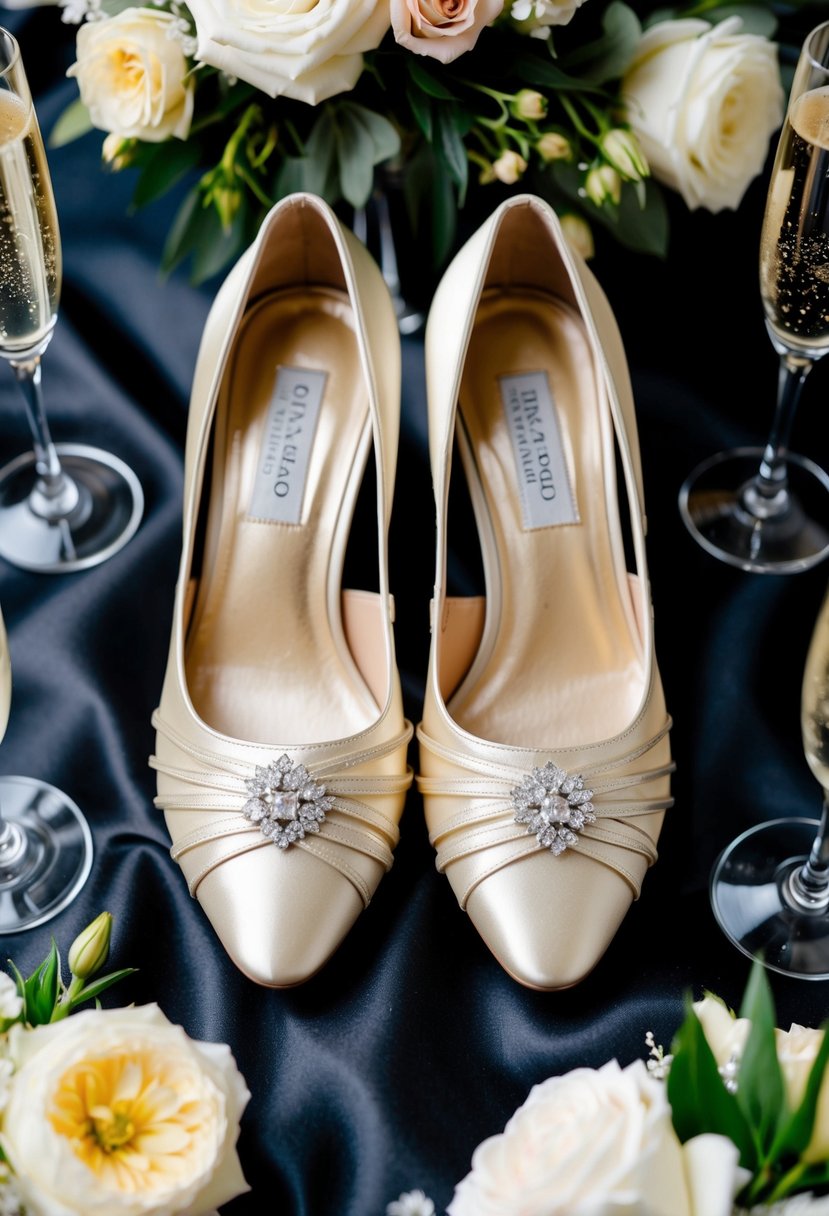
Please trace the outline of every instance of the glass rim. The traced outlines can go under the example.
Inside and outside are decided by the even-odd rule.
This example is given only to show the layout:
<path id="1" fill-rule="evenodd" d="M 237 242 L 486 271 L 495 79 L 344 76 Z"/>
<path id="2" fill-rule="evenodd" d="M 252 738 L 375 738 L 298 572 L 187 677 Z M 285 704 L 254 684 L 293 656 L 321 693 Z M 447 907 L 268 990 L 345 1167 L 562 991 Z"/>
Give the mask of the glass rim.
<path id="1" fill-rule="evenodd" d="M 806 38 L 803 49 L 808 59 L 812 66 L 822 72 L 829 73 L 829 64 L 824 63 L 817 59 L 812 51 L 812 45 L 813 41 L 821 32 L 829 30 L 829 20 L 827 20 L 812 29 Z"/>
<path id="2" fill-rule="evenodd" d="M 4 27 L 0 26 L 0 39 L 5 38 L 11 45 L 12 52 L 8 64 L 4 67 L 0 69 L 0 78 L 6 77 L 17 65 L 20 59 L 20 47 L 16 38 L 9 30 Z"/>

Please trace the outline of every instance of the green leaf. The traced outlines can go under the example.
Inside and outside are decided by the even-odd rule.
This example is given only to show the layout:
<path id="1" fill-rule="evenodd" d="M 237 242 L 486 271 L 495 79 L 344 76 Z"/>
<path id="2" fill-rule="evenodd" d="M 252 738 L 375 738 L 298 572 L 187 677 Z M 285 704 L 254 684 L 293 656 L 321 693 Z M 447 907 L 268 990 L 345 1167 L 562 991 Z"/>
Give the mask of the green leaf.
<path id="1" fill-rule="evenodd" d="M 454 244 L 457 222 L 457 207 L 451 179 L 448 172 L 430 144 L 422 143 L 415 154 L 409 159 L 404 180 L 404 191 L 407 209 L 413 233 L 418 241 L 424 243 L 427 235 L 431 238 L 434 266 L 438 267 L 443 264 Z"/>
<path id="2" fill-rule="evenodd" d="M 379 164 L 398 155 L 401 147 L 400 135 L 394 125 L 382 115 L 362 105 L 346 101 L 341 107 L 354 117 L 367 131 L 373 146 L 373 164 Z"/>
<path id="3" fill-rule="evenodd" d="M 199 225 L 202 221 L 202 208 L 198 188 L 194 187 L 187 195 L 183 201 L 169 230 L 162 254 L 161 267 L 162 274 L 168 274 L 185 259 L 192 250 L 198 238 Z"/>
<path id="4" fill-rule="evenodd" d="M 197 142 L 186 141 L 171 139 L 156 146 L 140 174 L 132 200 L 133 208 L 139 209 L 160 197 L 180 181 L 185 175 L 196 167 L 201 157 L 201 150 Z"/>
<path id="5" fill-rule="evenodd" d="M 211 206 L 202 210 L 206 221 L 193 250 L 193 257 L 190 279 L 193 284 L 197 285 L 211 278 L 240 256 L 248 242 L 246 238 L 249 204 L 244 197 L 233 220 L 229 233 L 224 230 L 215 207 Z"/>
<path id="6" fill-rule="evenodd" d="M 678 19 L 680 15 L 680 9 L 666 7 L 655 10 L 646 16 L 643 21 L 643 29 L 646 30 L 657 24 Z"/>
<path id="7" fill-rule="evenodd" d="M 437 148 L 459 192 L 459 205 L 462 207 L 468 181 L 468 162 L 465 146 L 459 130 L 457 107 L 444 107 L 437 108 Z"/>
<path id="8" fill-rule="evenodd" d="M 679 1138 L 683 1143 L 697 1135 L 709 1132 L 727 1136 L 739 1148 L 741 1165 L 753 1171 L 756 1164 L 756 1154 L 750 1128 L 735 1096 L 728 1092 L 719 1073 L 716 1061 L 704 1033 L 702 1025 L 688 999 L 685 1019 L 676 1035 L 673 1046 L 673 1059 L 667 1082 L 667 1092 L 672 1111 L 673 1124 Z"/>
<path id="9" fill-rule="evenodd" d="M 431 143 L 433 138 L 433 117 L 431 100 L 422 91 L 410 84 L 407 90 L 407 98 L 414 118 L 424 137 Z"/>
<path id="10" fill-rule="evenodd" d="M 751 1030 L 741 1057 L 737 1100 L 753 1132 L 762 1162 L 766 1161 L 780 1129 L 789 1118 L 784 1082 L 776 1050 L 774 1006 L 770 986 L 762 963 L 754 962 L 740 1013 L 751 1021 Z"/>
<path id="11" fill-rule="evenodd" d="M 620 78 L 629 66 L 641 38 L 642 29 L 638 16 L 621 0 L 612 0 L 602 18 L 603 33 L 600 38 L 577 48 L 564 60 L 567 70 L 579 69 L 577 75 L 596 84 L 601 84 Z"/>
<path id="12" fill-rule="evenodd" d="M 87 108 L 79 97 L 65 109 L 53 127 L 48 140 L 49 147 L 59 148 L 73 141 L 94 128 Z"/>
<path id="13" fill-rule="evenodd" d="M 418 60 L 416 56 L 412 55 L 407 58 L 408 67 L 410 76 L 423 92 L 429 96 L 441 100 L 454 100 L 454 94 L 431 74 Z"/>
<path id="14" fill-rule="evenodd" d="M 601 93 L 602 89 L 585 78 L 581 79 L 571 76 L 553 63 L 536 55 L 525 54 L 515 59 L 515 68 L 523 85 L 532 85 L 561 92 L 574 92 Z"/>
<path id="15" fill-rule="evenodd" d="M 371 193 L 374 179 L 374 146 L 372 138 L 365 126 L 359 121 L 350 107 L 342 106 L 338 115 L 337 132 L 337 157 L 341 192 L 348 203 L 356 209 L 364 207 Z"/>
<path id="16" fill-rule="evenodd" d="M 59 994 L 60 976 L 60 958 L 55 940 L 53 937 L 49 954 L 32 975 L 25 983 L 27 1020 L 33 1025 L 44 1025 L 49 1023 Z"/>
<path id="17" fill-rule="evenodd" d="M 278 170 L 274 185 L 274 197 L 280 199 L 292 193 L 299 192 L 305 189 L 305 158 L 299 157 L 286 157 Z"/>
<path id="18" fill-rule="evenodd" d="M 18 995 L 23 999 L 23 1008 L 21 1016 L 24 1023 L 28 1021 L 27 1012 L 27 1003 L 26 984 L 22 975 L 13 960 L 8 959 L 7 963 L 12 976 L 15 981 Z"/>
<path id="19" fill-rule="evenodd" d="M 79 1004 L 97 997 L 104 991 L 123 979 L 136 972 L 137 968 L 123 968 L 100 978 L 91 984 L 84 987 L 76 994 L 71 1003 L 71 1009 L 74 1010 Z"/>
<path id="20" fill-rule="evenodd" d="M 320 196 L 330 203 L 336 201 L 339 196 L 339 178 L 337 172 L 337 129 L 334 117 L 334 107 L 327 106 L 323 111 L 313 128 L 306 142 L 303 166 L 304 189 Z"/>

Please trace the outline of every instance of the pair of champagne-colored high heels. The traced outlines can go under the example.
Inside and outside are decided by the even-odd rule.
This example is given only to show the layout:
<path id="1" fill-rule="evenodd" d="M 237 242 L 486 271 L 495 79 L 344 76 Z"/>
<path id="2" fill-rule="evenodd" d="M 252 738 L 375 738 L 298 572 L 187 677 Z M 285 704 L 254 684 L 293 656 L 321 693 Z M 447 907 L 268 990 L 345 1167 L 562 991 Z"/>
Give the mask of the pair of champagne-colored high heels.
<path id="1" fill-rule="evenodd" d="M 164 809 L 176 859 L 233 961 L 250 979 L 277 988 L 311 977 L 333 953 L 389 869 L 410 777 L 406 757 L 413 728 L 404 719 L 394 648 L 387 548 L 399 429 L 400 351 L 394 313 L 383 279 L 368 254 L 319 199 L 297 194 L 277 205 L 220 290 L 207 321 L 195 373 L 185 457 L 184 542 L 167 670 L 156 725 L 157 805 Z M 503 968 L 527 986 L 552 990 L 574 984 L 597 963 L 639 890 L 670 798 L 669 724 L 654 655 L 638 439 L 625 355 L 609 305 L 586 265 L 568 248 L 551 208 L 525 195 L 505 202 L 456 257 L 435 295 L 426 338 L 430 441 L 438 525 L 430 668 L 421 728 L 419 783 L 438 866 Z M 448 490 L 456 441 L 474 506 L 486 578 L 487 598 L 453 599 L 446 594 Z M 342 589 L 342 571 L 356 497 L 371 450 L 376 472 L 379 593 Z M 628 574 L 616 482 L 617 455 L 624 481 L 635 574 Z"/>

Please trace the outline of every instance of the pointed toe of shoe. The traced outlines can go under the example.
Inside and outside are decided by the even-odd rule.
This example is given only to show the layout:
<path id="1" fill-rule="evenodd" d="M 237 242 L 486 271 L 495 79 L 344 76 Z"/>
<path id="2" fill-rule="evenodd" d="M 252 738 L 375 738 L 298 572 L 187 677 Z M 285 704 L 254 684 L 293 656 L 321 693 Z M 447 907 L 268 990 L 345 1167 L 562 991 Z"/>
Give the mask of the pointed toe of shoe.
<path id="1" fill-rule="evenodd" d="M 352 884 L 310 854 L 294 847 L 284 851 L 268 845 L 245 854 L 209 873 L 199 886 L 198 898 L 233 963 L 249 978 L 262 986 L 285 989 L 305 982 L 324 966 L 363 910 L 363 904 Z"/>
<path id="2" fill-rule="evenodd" d="M 595 967 L 607 949 L 632 902 L 632 889 L 618 874 L 573 851 L 560 858 L 552 858 L 546 850 L 493 874 L 480 883 L 470 895 L 466 910 L 482 938 L 505 970 L 525 987 L 548 991 L 568 988 L 580 982 Z"/>

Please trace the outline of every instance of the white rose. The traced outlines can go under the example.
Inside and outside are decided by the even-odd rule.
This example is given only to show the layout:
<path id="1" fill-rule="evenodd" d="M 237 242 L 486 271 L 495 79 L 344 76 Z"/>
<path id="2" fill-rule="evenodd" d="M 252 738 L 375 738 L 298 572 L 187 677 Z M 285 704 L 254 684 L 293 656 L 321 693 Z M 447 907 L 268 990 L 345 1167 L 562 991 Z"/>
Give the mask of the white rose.
<path id="1" fill-rule="evenodd" d="M 227 1046 L 192 1041 L 181 1028 L 171 1025 L 155 1005 L 134 1008 L 84 1012 L 50 1026 L 12 1031 L 12 1052 L 17 1065 L 3 1119 L 0 1143 L 16 1176 L 16 1185 L 29 1216 L 166 1216 L 186 1210 L 192 1216 L 202 1216 L 247 1189 L 235 1149 L 240 1117 L 249 1095 Z"/>
<path id="2" fill-rule="evenodd" d="M 752 1025 L 748 1019 L 736 1017 L 720 999 L 709 995 L 701 1001 L 694 1003 L 693 1008 L 702 1025 L 706 1039 L 719 1067 L 726 1066 L 732 1059 L 739 1060 Z"/>
<path id="3" fill-rule="evenodd" d="M 623 82 L 622 92 L 631 126 L 636 133 L 655 177 L 680 193 L 689 208 L 704 207 L 714 212 L 738 206 L 750 181 L 763 170 L 770 137 L 782 121 L 783 99 L 774 45 L 761 36 L 739 33 L 740 18 L 732 18 L 714 26 L 696 19 L 661 22 L 645 32 Z"/>
<path id="4" fill-rule="evenodd" d="M 615 1060 L 597 1070 L 579 1069 L 536 1086 L 501 1134 L 484 1141 L 474 1152 L 471 1173 L 459 1184 L 448 1210 L 450 1216 L 608 1216 L 609 1212 L 633 1216 L 689 1216 L 691 1210 L 683 1153 L 674 1131 L 664 1085 L 650 1076 L 641 1060 L 623 1070 Z M 727 1216 L 713 1209 L 704 1216 Z"/>
<path id="5" fill-rule="evenodd" d="M 188 0 L 188 6 L 196 23 L 198 44 L 197 58 L 247 82 L 273 97 L 284 95 L 313 104 L 353 88 L 363 68 L 362 53 L 378 46 L 390 24 L 389 4 L 373 0 Z"/>
<path id="6" fill-rule="evenodd" d="M 6 972 L 0 972 L 0 1021 L 11 1021 L 19 1017 L 23 1007 L 23 1001 L 18 993 L 16 984 Z"/>
<path id="7" fill-rule="evenodd" d="M 169 13 L 149 8 L 129 8 L 111 18 L 82 25 L 77 34 L 77 60 L 67 74 L 77 78 L 81 97 L 95 126 L 124 138 L 133 137 L 149 142 L 160 142 L 172 136 L 185 140 L 189 134 L 194 102 L 192 80 L 187 79 L 188 65 L 179 42 L 168 35 L 176 19 Z"/>

